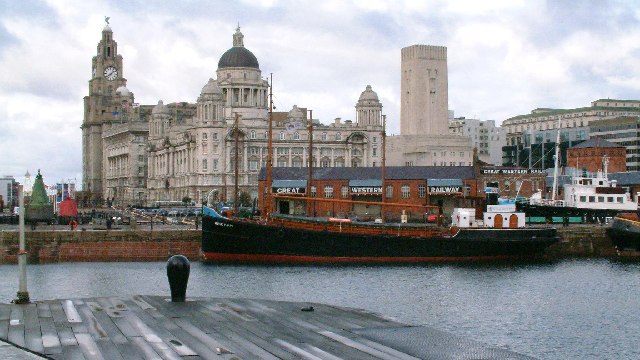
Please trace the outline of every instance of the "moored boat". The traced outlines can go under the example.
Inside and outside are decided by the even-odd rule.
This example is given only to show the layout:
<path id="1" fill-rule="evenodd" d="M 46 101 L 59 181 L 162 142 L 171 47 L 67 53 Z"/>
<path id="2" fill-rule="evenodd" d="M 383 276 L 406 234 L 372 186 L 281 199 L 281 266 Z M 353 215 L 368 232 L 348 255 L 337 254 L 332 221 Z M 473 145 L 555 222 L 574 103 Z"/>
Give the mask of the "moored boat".
<path id="1" fill-rule="evenodd" d="M 204 207 L 203 214 L 202 256 L 204 262 L 227 263 L 341 263 L 351 264 L 374 263 L 419 263 L 444 261 L 513 259 L 534 257 L 543 253 L 545 249 L 559 240 L 555 228 L 531 228 L 519 227 L 518 219 L 506 214 L 496 215 L 494 219 L 506 217 L 512 227 L 493 227 L 471 226 L 473 222 L 464 211 L 457 212 L 460 221 L 447 228 L 429 224 L 418 224 L 396 223 L 391 224 L 359 223 L 345 219 L 309 218 L 281 215 L 274 215 L 265 222 L 228 218 L 221 215 L 212 207 Z"/>
<path id="2" fill-rule="evenodd" d="M 523 211 L 530 217 L 543 217 L 550 223 L 554 217 L 566 218 L 573 217 L 584 223 L 605 223 L 607 219 L 613 217 L 620 212 L 638 210 L 638 204 L 627 188 L 617 186 L 617 181 L 609 179 L 607 169 L 608 159 L 603 157 L 603 169 L 594 174 L 576 174 L 571 177 L 571 183 L 563 185 L 563 200 L 549 199 L 544 199 L 540 191 L 530 197 L 528 202 L 518 202 L 518 208 Z M 554 179 L 554 190 L 556 185 Z"/>
<path id="3" fill-rule="evenodd" d="M 630 250 L 635 251 L 640 251 L 640 218 L 637 212 L 623 212 L 625 213 L 620 213 L 613 218 L 609 227 L 606 232 L 609 237 L 618 251 L 626 251 Z"/>

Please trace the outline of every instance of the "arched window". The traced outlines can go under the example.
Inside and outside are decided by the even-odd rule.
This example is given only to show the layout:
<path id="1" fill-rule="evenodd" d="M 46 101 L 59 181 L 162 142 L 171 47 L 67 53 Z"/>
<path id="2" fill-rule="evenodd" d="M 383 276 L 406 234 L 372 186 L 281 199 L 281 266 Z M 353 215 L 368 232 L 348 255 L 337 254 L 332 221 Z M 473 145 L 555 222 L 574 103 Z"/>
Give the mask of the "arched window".
<path id="1" fill-rule="evenodd" d="M 295 132 L 293 136 L 294 141 L 295 140 L 299 140 L 300 139 L 300 135 L 299 132 Z"/>
<path id="2" fill-rule="evenodd" d="M 284 132 L 280 132 L 279 137 L 280 140 L 285 140 L 285 134 Z"/>
<path id="3" fill-rule="evenodd" d="M 336 132 L 335 139 L 336 141 L 340 141 L 342 138 L 341 134 L 339 131 L 337 134 Z"/>
<path id="4" fill-rule="evenodd" d="M 251 130 L 250 133 L 250 139 L 256 139 L 256 132 L 255 130 Z"/>

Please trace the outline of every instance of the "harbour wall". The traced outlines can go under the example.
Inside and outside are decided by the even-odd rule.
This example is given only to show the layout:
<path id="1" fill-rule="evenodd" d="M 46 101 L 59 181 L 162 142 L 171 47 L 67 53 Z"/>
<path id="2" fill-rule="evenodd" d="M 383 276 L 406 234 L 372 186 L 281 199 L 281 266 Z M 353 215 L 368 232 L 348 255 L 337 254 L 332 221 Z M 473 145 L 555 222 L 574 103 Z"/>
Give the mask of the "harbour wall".
<path id="1" fill-rule="evenodd" d="M 112 230 L 70 231 L 66 230 L 30 231 L 25 232 L 26 248 L 28 263 L 85 262 L 124 262 L 165 261 L 172 255 L 181 254 L 193 261 L 200 260 L 200 249 L 201 231 L 192 229 L 182 230 Z M 605 235 L 606 226 L 590 225 L 573 225 L 565 228 L 561 227 L 557 229 L 561 238 L 560 242 L 547 249 L 546 256 L 553 259 L 577 257 L 616 257 L 616 251 L 612 243 Z M 10 264 L 17 263 L 19 248 L 19 232 L 1 230 L 0 235 L 0 264 Z"/>
<path id="2" fill-rule="evenodd" d="M 83 262 L 114 262 L 118 261 L 127 262 L 166 261 L 171 255 L 182 254 L 192 261 L 199 260 L 201 231 L 184 229 L 186 230 L 168 230 L 156 231 L 134 230 L 70 231 L 66 230 L 44 231 L 25 231 L 25 240 L 28 263 Z M 16 263 L 19 251 L 19 231 L 0 231 L 0 264 Z"/>

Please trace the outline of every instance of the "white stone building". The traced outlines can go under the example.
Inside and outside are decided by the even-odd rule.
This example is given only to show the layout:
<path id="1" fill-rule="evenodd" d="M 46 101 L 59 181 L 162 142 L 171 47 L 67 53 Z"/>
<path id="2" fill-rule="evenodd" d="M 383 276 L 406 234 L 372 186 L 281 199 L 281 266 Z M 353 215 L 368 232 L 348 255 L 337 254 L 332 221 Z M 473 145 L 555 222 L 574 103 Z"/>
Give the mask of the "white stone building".
<path id="1" fill-rule="evenodd" d="M 236 143 L 238 151 L 238 190 L 257 198 L 258 171 L 268 163 L 269 85 L 262 75 L 257 58 L 245 46 L 239 27 L 233 36 L 233 46 L 221 56 L 214 78 L 208 80 L 195 103 L 171 103 L 166 105 L 160 100 L 156 106 L 135 104 L 134 95 L 126 87 L 126 80 L 122 78 L 123 58 L 117 54 L 112 32 L 107 24 L 98 47 L 98 55 L 93 60 L 94 75 L 90 81 L 90 95 L 85 98 L 85 119 L 83 123 L 83 188 L 90 191 L 94 200 L 110 199 L 116 205 L 152 205 L 157 201 L 180 201 L 187 197 L 198 203 L 212 190 L 217 190 L 225 201 L 234 201 L 236 178 Z M 356 104 L 356 121 L 338 119 L 327 125 L 313 119 L 313 165 L 317 167 L 342 167 L 381 166 L 382 105 L 372 87 L 367 85 Z M 306 167 L 309 161 L 308 115 L 306 109 L 295 106 L 288 112 L 272 113 L 273 137 L 273 166 Z M 237 142 L 235 129 L 236 115 L 238 120 Z"/>
<path id="2" fill-rule="evenodd" d="M 449 130 L 451 134 L 458 135 L 470 138 L 473 148 L 477 149 L 478 159 L 491 165 L 502 166 L 502 147 L 506 145 L 506 132 L 504 128 L 495 126 L 495 120 L 488 120 L 468 119 L 463 117 L 455 118 L 449 120 Z"/>

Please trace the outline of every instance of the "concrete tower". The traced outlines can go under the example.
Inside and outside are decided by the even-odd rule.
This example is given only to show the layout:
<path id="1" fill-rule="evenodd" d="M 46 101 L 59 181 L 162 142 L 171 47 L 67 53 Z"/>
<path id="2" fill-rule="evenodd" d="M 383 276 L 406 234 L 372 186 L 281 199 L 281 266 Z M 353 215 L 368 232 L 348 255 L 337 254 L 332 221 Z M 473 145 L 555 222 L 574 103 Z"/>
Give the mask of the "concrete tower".
<path id="1" fill-rule="evenodd" d="M 448 134 L 448 89 L 447 48 L 441 46 L 419 45 L 412 45 L 401 50 L 401 107 L 400 130 L 401 135 L 443 135 Z"/>

